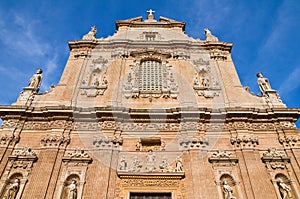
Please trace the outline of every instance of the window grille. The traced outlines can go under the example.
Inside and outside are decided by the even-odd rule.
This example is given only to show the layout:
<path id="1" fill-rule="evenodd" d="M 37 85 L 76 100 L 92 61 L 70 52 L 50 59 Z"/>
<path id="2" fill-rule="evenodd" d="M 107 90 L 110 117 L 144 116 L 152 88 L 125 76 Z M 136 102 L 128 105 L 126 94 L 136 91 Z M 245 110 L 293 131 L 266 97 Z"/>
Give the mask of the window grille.
<path id="1" fill-rule="evenodd" d="M 147 60 L 142 62 L 139 68 L 139 90 L 142 92 L 154 92 L 161 91 L 162 89 L 162 75 L 163 71 L 162 70 L 162 66 L 160 62 L 151 60 Z"/>

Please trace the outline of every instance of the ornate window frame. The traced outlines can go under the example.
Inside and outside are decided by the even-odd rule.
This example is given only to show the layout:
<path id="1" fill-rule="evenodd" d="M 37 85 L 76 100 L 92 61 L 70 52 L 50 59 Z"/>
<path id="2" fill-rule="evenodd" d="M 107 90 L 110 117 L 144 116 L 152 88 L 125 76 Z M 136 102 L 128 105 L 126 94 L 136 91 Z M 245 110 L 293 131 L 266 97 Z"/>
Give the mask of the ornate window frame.
<path id="1" fill-rule="evenodd" d="M 179 91 L 177 83 L 175 81 L 174 75 L 171 69 L 173 66 L 169 65 L 167 59 L 171 58 L 171 53 L 166 53 L 160 52 L 153 50 L 145 50 L 147 51 L 131 52 L 130 56 L 134 58 L 134 65 L 132 65 L 126 81 L 123 88 L 125 98 L 149 98 L 150 103 L 152 100 L 152 98 L 170 98 L 177 99 Z M 146 80 L 152 81 L 156 78 L 150 76 L 153 75 L 159 75 L 161 80 L 161 86 L 160 84 L 161 89 L 149 90 L 140 89 L 144 87 L 141 84 L 143 80 L 141 75 L 146 75 L 145 81 Z M 146 70 L 147 64 L 146 66 L 142 65 L 147 62 L 160 64 L 157 66 L 152 68 L 154 70 L 159 68 L 161 74 L 153 74 L 158 71 L 151 71 L 151 68 Z M 152 84 L 153 82 L 148 82 L 147 85 Z M 145 73 L 150 72 L 150 75 Z"/>

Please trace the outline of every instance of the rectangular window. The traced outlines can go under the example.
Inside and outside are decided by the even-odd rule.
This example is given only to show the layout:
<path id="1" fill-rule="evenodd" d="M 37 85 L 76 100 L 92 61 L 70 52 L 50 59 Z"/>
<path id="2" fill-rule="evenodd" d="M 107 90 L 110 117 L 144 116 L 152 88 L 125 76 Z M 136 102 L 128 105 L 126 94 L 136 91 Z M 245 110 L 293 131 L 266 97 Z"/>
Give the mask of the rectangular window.
<path id="1" fill-rule="evenodd" d="M 139 87 L 140 91 L 146 91 L 151 93 L 151 91 L 161 91 L 162 87 L 162 67 L 161 63 L 156 61 L 149 60 L 147 61 L 143 61 L 140 66 L 139 69 Z"/>
<path id="2" fill-rule="evenodd" d="M 170 199 L 172 198 L 171 193 L 130 193 L 130 199 Z"/>

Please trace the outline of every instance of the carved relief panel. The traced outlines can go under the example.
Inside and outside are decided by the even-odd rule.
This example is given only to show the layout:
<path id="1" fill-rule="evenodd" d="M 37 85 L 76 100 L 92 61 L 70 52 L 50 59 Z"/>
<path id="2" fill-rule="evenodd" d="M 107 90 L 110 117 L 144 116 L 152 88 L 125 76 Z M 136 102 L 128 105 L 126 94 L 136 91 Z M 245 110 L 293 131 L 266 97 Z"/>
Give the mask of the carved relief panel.
<path id="1" fill-rule="evenodd" d="M 171 193 L 173 198 L 185 198 L 184 178 L 185 176 L 184 168 L 184 164 L 182 159 L 180 155 L 176 154 L 167 154 L 164 152 L 154 152 L 150 151 L 148 152 L 138 152 L 124 153 L 120 155 L 117 171 L 118 178 L 117 181 L 117 190 L 114 198 L 124 198 L 129 199 L 130 193 L 135 192 L 139 192 L 143 189 L 143 192 L 153 193 L 160 192 Z"/>
<path id="2" fill-rule="evenodd" d="M 202 96 L 206 98 L 212 98 L 216 96 L 219 96 L 220 88 L 219 83 L 216 77 L 216 75 L 213 75 L 211 67 L 209 61 L 206 61 L 201 58 L 198 59 L 193 61 L 193 64 L 196 70 L 193 85 L 193 87 L 198 96 Z"/>
<path id="3" fill-rule="evenodd" d="M 87 72 L 81 83 L 81 93 L 82 95 L 86 95 L 89 97 L 94 97 L 98 95 L 103 95 L 108 86 L 108 82 L 106 78 L 106 75 L 108 60 L 100 56 L 100 57 L 92 61 L 92 63 L 88 67 Z"/>

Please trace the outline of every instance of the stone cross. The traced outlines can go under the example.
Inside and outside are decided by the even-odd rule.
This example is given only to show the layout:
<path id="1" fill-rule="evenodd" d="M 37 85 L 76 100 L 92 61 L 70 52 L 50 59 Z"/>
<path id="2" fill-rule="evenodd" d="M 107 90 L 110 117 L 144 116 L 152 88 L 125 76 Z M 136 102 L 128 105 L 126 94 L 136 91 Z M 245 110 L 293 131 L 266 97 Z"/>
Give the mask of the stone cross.
<path id="1" fill-rule="evenodd" d="M 152 10 L 152 9 L 151 9 L 146 12 L 150 14 L 148 15 L 153 15 L 153 13 L 154 13 L 156 12 Z"/>

